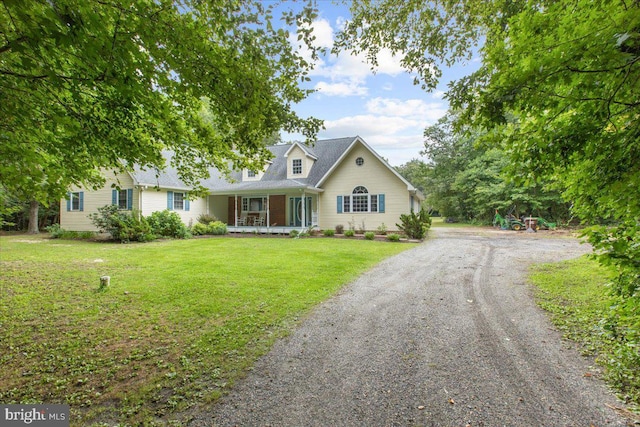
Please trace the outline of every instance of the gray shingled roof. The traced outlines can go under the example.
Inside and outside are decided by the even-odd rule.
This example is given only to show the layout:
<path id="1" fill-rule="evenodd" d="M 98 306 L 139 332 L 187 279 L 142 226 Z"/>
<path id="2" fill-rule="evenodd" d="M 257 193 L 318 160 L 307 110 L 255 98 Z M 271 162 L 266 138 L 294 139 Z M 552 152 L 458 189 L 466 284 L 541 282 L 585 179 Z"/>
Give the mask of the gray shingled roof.
<path id="1" fill-rule="evenodd" d="M 242 171 L 235 171 L 231 173 L 229 182 L 215 167 L 210 169 L 210 178 L 201 183 L 213 193 L 253 191 L 260 190 L 293 189 L 300 188 L 313 189 L 344 153 L 353 143 L 357 137 L 340 138 L 316 141 L 313 146 L 301 144 L 307 152 L 317 158 L 307 178 L 292 180 L 287 178 L 287 159 L 283 156 L 292 146 L 293 144 L 271 146 L 267 148 L 275 155 L 260 181 L 242 182 Z M 141 185 L 157 186 L 161 188 L 189 190 L 188 186 L 180 180 L 176 169 L 169 165 L 173 153 L 166 151 L 165 155 L 168 165 L 164 171 L 158 173 L 154 170 L 144 170 L 137 167 L 133 173 L 134 179 Z"/>

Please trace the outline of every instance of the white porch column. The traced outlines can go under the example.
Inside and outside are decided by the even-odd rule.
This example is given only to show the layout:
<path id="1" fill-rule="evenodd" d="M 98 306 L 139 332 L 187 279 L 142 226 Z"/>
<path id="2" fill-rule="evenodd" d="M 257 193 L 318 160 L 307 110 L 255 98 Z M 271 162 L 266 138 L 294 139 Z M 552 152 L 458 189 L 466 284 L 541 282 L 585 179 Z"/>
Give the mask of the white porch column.
<path id="1" fill-rule="evenodd" d="M 270 197 L 267 193 L 266 200 L 266 222 L 267 230 L 269 229 L 270 225 Z"/>
<path id="2" fill-rule="evenodd" d="M 302 196 L 302 222 L 303 228 L 307 229 L 306 216 L 306 194 L 303 189 Z"/>

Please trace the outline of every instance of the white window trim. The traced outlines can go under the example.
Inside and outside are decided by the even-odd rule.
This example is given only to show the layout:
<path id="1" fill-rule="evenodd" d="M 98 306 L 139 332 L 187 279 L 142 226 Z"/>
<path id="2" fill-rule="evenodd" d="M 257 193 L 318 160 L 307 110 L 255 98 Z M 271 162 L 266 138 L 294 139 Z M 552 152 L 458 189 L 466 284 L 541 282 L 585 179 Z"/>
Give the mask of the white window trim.
<path id="1" fill-rule="evenodd" d="M 379 213 L 380 201 L 380 194 L 375 194 L 369 193 L 365 186 L 359 186 L 355 188 L 363 187 L 368 193 L 353 193 L 342 195 L 342 213 L 351 213 L 355 214 L 368 213 Z M 365 195 L 367 198 L 367 210 L 354 211 L 354 197 L 364 197 Z M 372 197 L 376 197 L 375 210 L 372 210 L 372 203 L 371 201 Z"/>
<path id="2" fill-rule="evenodd" d="M 252 196 L 254 197 L 248 196 L 250 197 L 242 197 L 241 210 L 243 212 L 266 212 L 267 202 L 267 197 L 261 196 Z M 250 210 L 251 206 L 251 200 L 253 199 L 262 199 L 261 203 L 262 207 L 262 210 Z"/>
<path id="3" fill-rule="evenodd" d="M 69 207 L 69 211 L 77 212 L 81 211 L 80 194 L 82 193 L 79 191 L 77 192 L 70 192 L 69 194 L 70 200 Z M 77 208 L 74 208 L 74 200 L 77 200 Z"/>
<path id="4" fill-rule="evenodd" d="M 376 210 L 371 210 L 372 206 L 371 201 L 372 196 L 375 196 L 377 200 L 379 194 L 349 194 L 347 195 L 343 195 L 343 213 L 378 213 L 378 201 L 376 201 Z M 355 195 L 359 197 L 366 196 L 367 198 L 367 210 L 353 211 L 354 205 L 353 201 Z"/>
<path id="5" fill-rule="evenodd" d="M 303 173 L 303 168 L 302 159 L 300 158 L 295 158 L 297 159 L 292 159 L 292 175 L 302 175 Z M 296 171 L 298 167 L 299 167 L 299 171 L 297 173 Z M 296 165 L 297 162 L 299 162 L 299 166 L 297 166 Z"/>
<path id="6" fill-rule="evenodd" d="M 184 211 L 185 207 L 186 193 L 182 192 L 174 192 L 173 195 L 173 210 L 178 211 Z M 182 207 L 177 207 L 176 202 L 177 204 L 177 197 L 175 197 L 179 194 L 182 198 Z"/>

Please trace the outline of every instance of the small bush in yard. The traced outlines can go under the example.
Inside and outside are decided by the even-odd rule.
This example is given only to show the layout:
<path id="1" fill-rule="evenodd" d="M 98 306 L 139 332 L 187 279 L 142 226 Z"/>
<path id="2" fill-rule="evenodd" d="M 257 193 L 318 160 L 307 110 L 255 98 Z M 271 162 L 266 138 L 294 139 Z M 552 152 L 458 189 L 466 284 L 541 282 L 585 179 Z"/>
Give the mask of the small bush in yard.
<path id="1" fill-rule="evenodd" d="M 400 236 L 401 235 L 394 233 L 387 235 L 387 240 L 390 241 L 396 242 L 400 241 Z"/>
<path id="2" fill-rule="evenodd" d="M 55 239 L 60 238 L 64 235 L 65 231 L 65 230 L 60 227 L 60 224 L 56 223 L 49 226 L 45 227 L 45 229 L 51 236 L 51 238 Z"/>
<path id="3" fill-rule="evenodd" d="M 335 235 L 335 231 L 332 229 L 327 229 L 323 231 L 323 235 L 327 237 L 333 237 Z"/>
<path id="4" fill-rule="evenodd" d="M 364 236 L 366 240 L 374 240 L 375 236 L 375 233 L 370 231 L 364 233 Z"/>
<path id="5" fill-rule="evenodd" d="M 355 231 L 351 229 L 344 231 L 344 236 L 347 237 L 353 237 L 355 235 Z"/>
<path id="6" fill-rule="evenodd" d="M 198 222 L 191 227 L 191 233 L 194 235 L 222 235 L 227 234 L 227 225 L 220 221 L 215 221 L 208 224 L 205 224 L 201 222 Z"/>
<path id="7" fill-rule="evenodd" d="M 339 224 L 335 226 L 335 230 L 336 234 L 343 234 L 344 229 L 344 225 L 340 224 Z"/>
<path id="8" fill-rule="evenodd" d="M 428 230 L 431 226 L 431 218 L 427 211 L 423 209 L 417 214 L 412 210 L 410 214 L 404 214 L 400 215 L 401 224 L 396 224 L 397 227 L 405 233 L 407 237 L 414 239 L 422 239 L 425 237 Z"/>
<path id="9" fill-rule="evenodd" d="M 60 239 L 75 240 L 77 239 L 82 240 L 86 240 L 91 239 L 95 237 L 95 233 L 90 231 L 80 231 L 82 232 L 63 230 L 58 223 L 45 227 L 45 230 L 50 233 L 52 239 Z"/>
<path id="10" fill-rule="evenodd" d="M 214 222 L 218 221 L 218 218 L 213 215 L 209 214 L 201 214 L 197 219 L 198 222 L 207 225 Z"/>
<path id="11" fill-rule="evenodd" d="M 208 225 L 205 224 L 200 222 L 195 223 L 191 228 L 191 233 L 194 235 L 203 235 L 208 234 Z"/>
<path id="12" fill-rule="evenodd" d="M 189 231 L 177 213 L 167 210 L 154 212 L 148 217 L 148 221 L 154 233 L 159 236 L 178 238 L 186 238 L 190 237 Z"/>
<path id="13" fill-rule="evenodd" d="M 289 232 L 289 236 L 292 238 L 300 237 L 299 236 L 300 232 L 298 230 L 294 229 Z"/>
<path id="14" fill-rule="evenodd" d="M 227 234 L 227 225 L 224 223 L 220 221 L 215 221 L 208 224 L 207 229 L 207 234 L 218 235 L 223 235 Z"/>
<path id="15" fill-rule="evenodd" d="M 386 235 L 388 230 L 385 224 L 383 223 L 378 227 L 377 228 L 377 234 L 382 235 Z"/>
<path id="16" fill-rule="evenodd" d="M 88 216 L 95 226 L 102 232 L 109 233 L 113 239 L 122 242 L 138 241 L 143 242 L 154 240 L 156 237 L 146 219 L 136 211 L 131 212 L 125 211 L 120 211 L 117 205 L 107 205 L 97 209 L 99 213 L 94 213 Z"/>

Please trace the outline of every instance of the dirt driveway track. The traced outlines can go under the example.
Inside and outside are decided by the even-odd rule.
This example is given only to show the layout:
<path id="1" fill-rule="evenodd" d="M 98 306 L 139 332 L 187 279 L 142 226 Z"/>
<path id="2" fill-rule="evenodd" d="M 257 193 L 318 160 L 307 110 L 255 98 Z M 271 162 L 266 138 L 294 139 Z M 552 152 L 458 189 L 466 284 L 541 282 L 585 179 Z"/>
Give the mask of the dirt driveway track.
<path id="1" fill-rule="evenodd" d="M 417 247 L 383 262 L 343 289 L 339 294 L 316 309 L 291 336 L 277 343 L 271 352 L 259 361 L 252 372 L 216 405 L 195 416 L 192 426 L 544 426 L 623 426 L 627 423 L 605 404 L 621 405 L 596 376 L 590 363 L 557 333 L 533 300 L 531 288 L 525 282 L 526 266 L 533 262 L 547 262 L 571 258 L 588 252 L 589 248 L 571 238 L 487 229 L 440 229 L 431 230 L 431 239 Z"/>

